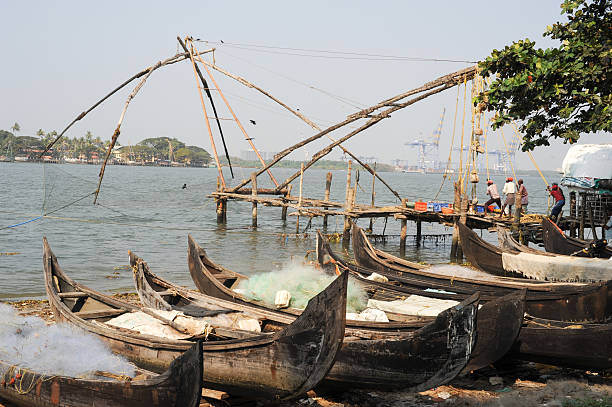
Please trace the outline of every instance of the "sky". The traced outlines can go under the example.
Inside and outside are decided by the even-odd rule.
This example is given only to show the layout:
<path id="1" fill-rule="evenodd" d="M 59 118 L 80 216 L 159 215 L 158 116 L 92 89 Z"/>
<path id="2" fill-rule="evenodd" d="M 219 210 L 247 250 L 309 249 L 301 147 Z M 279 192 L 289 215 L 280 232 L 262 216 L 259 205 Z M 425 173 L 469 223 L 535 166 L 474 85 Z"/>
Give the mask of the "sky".
<path id="1" fill-rule="evenodd" d="M 59 131 L 101 97 L 138 71 L 178 52 L 177 35 L 202 39 L 196 45 L 201 50 L 215 47 L 214 62 L 223 68 L 247 79 L 307 116 L 323 128 L 344 120 L 346 116 L 450 72 L 472 65 L 468 62 L 423 61 L 419 59 L 477 61 L 513 41 L 528 37 L 543 47 L 555 45 L 542 35 L 546 26 L 562 19 L 559 0 L 517 1 L 426 2 L 404 1 L 316 1 L 300 2 L 278 1 L 110 1 L 98 2 L 68 1 L 35 1 L 5 2 L 2 7 L 5 18 L 0 26 L 2 63 L 0 70 L 0 129 L 9 130 L 15 121 L 21 125 L 21 135 L 34 135 L 38 129 Z M 156 70 L 129 106 L 118 142 L 131 145 L 147 137 L 170 137 L 211 150 L 193 71 L 188 61 Z M 375 156 L 380 163 L 400 159 L 416 163 L 416 149 L 404 144 L 430 135 L 437 127 L 442 109 L 446 109 L 438 156 L 444 162 L 449 155 L 457 95 L 456 87 L 416 103 L 351 139 L 345 146 L 358 156 Z M 277 152 L 316 132 L 258 93 L 216 73 L 212 73 L 239 119 L 260 150 Z M 109 140 L 135 81 L 67 131 L 68 137 L 83 136 L 87 131 Z M 533 154 L 542 169 L 558 169 L 569 146 L 555 141 L 551 147 L 538 148 Z M 237 156 L 249 147 L 235 121 L 223 120 L 230 155 Z M 294 160 L 309 157 L 330 142 L 326 138 L 290 155 Z M 581 143 L 612 143 L 610 134 L 582 136 Z M 516 167 L 534 169 L 526 154 L 517 153 Z M 215 95 L 215 102 L 222 119 L 232 117 L 221 99 Z M 497 133 L 489 137 L 489 150 L 505 148 Z M 332 133 L 335 138 L 343 136 L 356 126 Z M 463 99 L 461 94 L 457 122 L 461 122 Z M 328 158 L 338 159 L 342 153 L 334 151 Z M 455 129 L 457 136 L 462 132 L 459 123 Z"/>

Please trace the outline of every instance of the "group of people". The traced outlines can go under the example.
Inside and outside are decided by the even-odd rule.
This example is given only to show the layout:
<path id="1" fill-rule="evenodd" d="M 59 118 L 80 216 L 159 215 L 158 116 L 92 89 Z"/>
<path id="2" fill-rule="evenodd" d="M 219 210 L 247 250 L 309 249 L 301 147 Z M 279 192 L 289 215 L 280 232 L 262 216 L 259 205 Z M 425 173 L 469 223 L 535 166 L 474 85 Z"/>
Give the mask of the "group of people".
<path id="1" fill-rule="evenodd" d="M 499 217 L 503 217 L 506 207 L 509 207 L 509 214 L 512 215 L 512 208 L 516 200 L 519 196 L 523 214 L 527 212 L 528 200 L 528 193 L 522 178 L 517 181 L 518 187 L 514 182 L 512 177 L 507 177 L 502 192 L 505 196 L 505 200 L 502 206 L 501 198 L 496 185 L 491 179 L 487 180 L 487 189 L 486 193 L 490 198 L 485 204 L 485 213 L 489 212 L 489 206 L 495 203 L 501 210 Z M 565 203 L 565 198 L 563 192 L 557 183 L 553 183 L 551 187 L 547 186 L 547 191 L 555 200 L 555 204 L 551 212 L 551 217 L 555 221 Z"/>

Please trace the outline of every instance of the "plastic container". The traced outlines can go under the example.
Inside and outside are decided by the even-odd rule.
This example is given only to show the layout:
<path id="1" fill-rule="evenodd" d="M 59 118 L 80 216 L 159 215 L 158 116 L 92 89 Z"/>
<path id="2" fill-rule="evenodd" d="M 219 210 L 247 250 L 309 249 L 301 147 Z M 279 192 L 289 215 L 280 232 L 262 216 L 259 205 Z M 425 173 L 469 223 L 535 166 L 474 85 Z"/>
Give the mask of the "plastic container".
<path id="1" fill-rule="evenodd" d="M 427 203 L 425 202 L 416 201 L 415 204 L 414 209 L 417 211 L 427 211 Z"/>
<path id="2" fill-rule="evenodd" d="M 492 205 L 489 205 L 488 207 L 488 211 L 493 212 L 496 210 L 496 206 Z"/>
<path id="3" fill-rule="evenodd" d="M 476 208 L 476 213 L 484 213 L 485 211 L 485 210 L 483 205 L 476 205 L 475 210 Z"/>
<path id="4" fill-rule="evenodd" d="M 442 214 L 451 214 L 453 213 L 453 209 L 449 207 L 442 207 L 441 210 Z"/>

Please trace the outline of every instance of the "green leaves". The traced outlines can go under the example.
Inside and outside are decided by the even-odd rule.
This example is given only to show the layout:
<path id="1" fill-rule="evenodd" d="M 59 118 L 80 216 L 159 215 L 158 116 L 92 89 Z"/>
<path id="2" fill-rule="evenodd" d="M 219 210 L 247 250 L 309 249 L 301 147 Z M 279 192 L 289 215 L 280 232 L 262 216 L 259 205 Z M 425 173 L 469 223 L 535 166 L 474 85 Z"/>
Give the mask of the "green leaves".
<path id="1" fill-rule="evenodd" d="M 488 110 L 501 113 L 494 119 L 493 126 L 498 127 L 515 120 L 522 122 L 521 129 L 524 133 L 523 150 L 530 150 L 539 145 L 547 145 L 550 138 L 561 138 L 565 142 L 573 143 L 579 139 L 580 133 L 589 133 L 602 130 L 610 131 L 612 127 L 612 88 L 612 3 L 606 0 L 566 0 L 561 4 L 562 13 L 567 15 L 568 22 L 549 25 L 544 35 L 560 41 L 560 47 L 541 49 L 535 47 L 535 42 L 527 39 L 517 41 L 501 50 L 493 50 L 490 56 L 478 64 L 484 77 L 494 77 L 489 89 L 475 99 L 475 103 L 483 102 Z"/>

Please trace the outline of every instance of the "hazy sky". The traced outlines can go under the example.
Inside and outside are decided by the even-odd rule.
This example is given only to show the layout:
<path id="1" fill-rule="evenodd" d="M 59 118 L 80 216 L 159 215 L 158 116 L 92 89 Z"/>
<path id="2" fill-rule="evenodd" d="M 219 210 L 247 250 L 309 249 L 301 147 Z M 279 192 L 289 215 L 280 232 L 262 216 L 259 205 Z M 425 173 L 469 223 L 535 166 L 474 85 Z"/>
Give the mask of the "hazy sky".
<path id="1" fill-rule="evenodd" d="M 405 57 L 475 61 L 486 57 L 490 51 L 527 36 L 543 47 L 552 44 L 541 36 L 547 25 L 560 20 L 560 0 L 455 2 L 373 1 L 298 2 L 284 1 L 196 1 L 188 2 L 144 1 L 37 1 L 3 2 L 0 51 L 3 57 L 0 79 L 0 129 L 9 129 L 15 121 L 22 126 L 21 134 L 33 134 L 39 129 L 60 131 L 78 114 L 137 71 L 177 52 L 176 35 L 189 35 L 211 42 L 198 44 L 201 49 L 214 46 L 216 64 L 257 84 L 324 127 L 343 120 L 347 115 L 447 73 L 469 66 L 466 62 L 428 62 L 409 60 Z M 211 150 L 191 67 L 185 62 L 156 71 L 129 107 L 119 141 L 123 144 L 134 143 L 146 137 L 170 136 Z M 346 146 L 358 155 L 375 156 L 388 163 L 397 158 L 416 161 L 416 151 L 403 143 L 431 134 L 437 125 L 442 108 L 446 108 L 439 155 L 445 161 L 449 151 L 456 94 L 456 87 L 403 110 L 349 141 Z M 215 77 L 256 145 L 263 151 L 278 151 L 314 133 L 312 129 L 254 91 L 243 87 L 217 73 Z M 88 130 L 105 139 L 110 139 L 131 86 L 130 85 L 67 132 L 70 137 L 81 136 Z M 543 169 L 558 168 L 568 146 L 557 142 L 553 147 L 536 150 L 535 155 Z M 234 122 L 223 121 L 231 155 L 237 155 L 248 146 Z M 312 154 L 330 141 L 326 140 L 293 155 L 297 160 Z M 583 138 L 582 142 L 612 142 L 610 134 Z M 533 169 L 525 154 L 518 154 L 518 166 Z M 498 136 L 491 136 L 489 149 L 504 148 Z M 221 117 L 231 117 L 219 98 L 217 104 Z M 387 59 L 346 53 L 403 57 Z M 333 133 L 336 138 L 346 134 L 348 130 Z M 338 158 L 340 153 L 333 152 L 328 158 Z"/>

